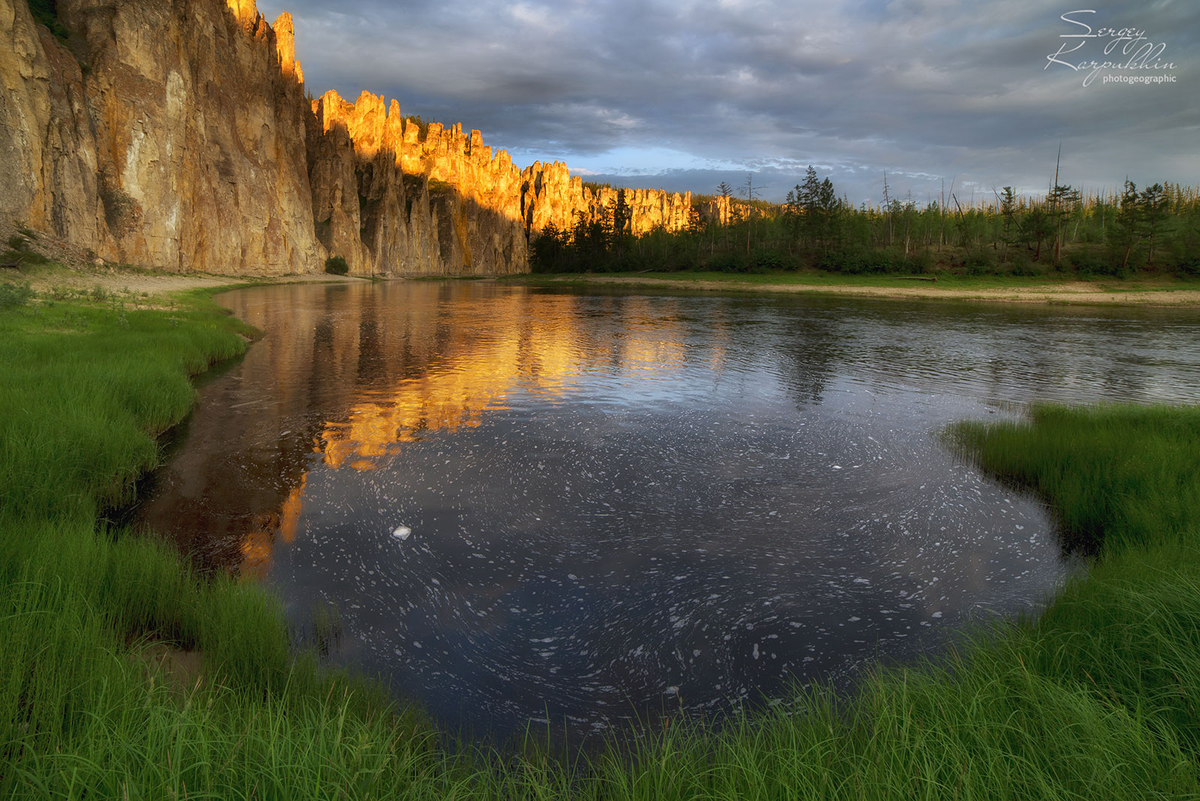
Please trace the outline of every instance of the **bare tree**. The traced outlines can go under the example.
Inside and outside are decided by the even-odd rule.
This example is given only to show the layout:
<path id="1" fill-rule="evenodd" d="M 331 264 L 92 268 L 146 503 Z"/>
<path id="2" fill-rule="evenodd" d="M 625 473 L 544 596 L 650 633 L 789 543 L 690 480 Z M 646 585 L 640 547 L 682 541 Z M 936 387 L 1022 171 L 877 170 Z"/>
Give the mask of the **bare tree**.
<path id="1" fill-rule="evenodd" d="M 883 197 L 885 214 L 887 215 L 888 241 L 887 243 L 890 248 L 893 240 L 892 219 L 892 213 L 891 203 L 889 195 L 889 187 L 886 176 L 886 171 L 883 172 Z"/>
<path id="2" fill-rule="evenodd" d="M 753 174 L 748 174 L 745 186 L 743 190 L 746 197 L 748 209 L 747 210 L 748 219 L 746 256 L 747 260 L 747 266 L 749 266 L 753 228 L 754 201 L 763 187 L 755 187 L 753 183 Z"/>

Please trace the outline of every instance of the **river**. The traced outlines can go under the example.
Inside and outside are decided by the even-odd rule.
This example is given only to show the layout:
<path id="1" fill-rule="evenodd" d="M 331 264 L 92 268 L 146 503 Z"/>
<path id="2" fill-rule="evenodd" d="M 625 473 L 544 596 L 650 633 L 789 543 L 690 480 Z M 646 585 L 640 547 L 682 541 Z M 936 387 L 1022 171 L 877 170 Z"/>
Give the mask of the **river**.
<path id="1" fill-rule="evenodd" d="M 219 297 L 238 317 L 266 331 L 242 360 L 203 385 L 198 407 L 137 510 L 139 524 L 175 540 L 201 567 L 267 583 L 282 597 L 296 636 L 313 639 L 315 609 L 337 609 L 330 659 L 380 676 L 399 694 L 419 700 L 451 731 L 502 736 L 549 725 L 577 736 L 656 725 L 663 715 L 719 716 L 742 704 L 771 703 L 796 683 L 847 686 L 869 666 L 934 652 L 966 624 L 1035 611 L 1080 563 L 1057 542 L 1052 518 L 1037 500 L 990 479 L 954 453 L 940 433 L 955 420 L 1015 418 L 1031 402 L 1196 402 L 1200 397 L 1200 314 L 1180 310 L 1063 308 L 786 297 L 685 296 L 539 289 L 488 282 L 412 282 L 279 286 L 238 290 Z"/>

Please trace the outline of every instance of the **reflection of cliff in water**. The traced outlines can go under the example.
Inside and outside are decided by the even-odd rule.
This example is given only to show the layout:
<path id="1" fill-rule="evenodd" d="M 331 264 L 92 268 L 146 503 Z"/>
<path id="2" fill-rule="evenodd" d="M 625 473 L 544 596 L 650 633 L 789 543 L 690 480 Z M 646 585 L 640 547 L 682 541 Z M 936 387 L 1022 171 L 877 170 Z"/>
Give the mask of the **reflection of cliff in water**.
<path id="1" fill-rule="evenodd" d="M 664 375 L 683 367 L 689 353 L 680 322 L 671 320 L 669 299 L 611 298 L 601 318 L 582 325 L 577 296 L 533 296 L 488 284 L 395 284 L 275 287 L 267 304 L 251 291 L 230 294 L 227 302 L 236 315 L 268 333 L 250 349 L 239 367 L 206 388 L 189 427 L 189 442 L 159 474 L 155 497 L 146 501 L 138 516 L 150 529 L 175 539 L 206 572 L 219 569 L 259 576 L 266 574 L 275 540 L 295 537 L 307 474 L 317 462 L 330 469 L 370 470 L 428 434 L 478 426 L 489 409 L 503 409 L 514 392 L 554 402 L 564 399 L 575 379 L 589 371 L 655 371 Z M 704 366 L 719 369 L 721 354 L 704 336 Z"/>
<path id="2" fill-rule="evenodd" d="M 966 396 L 999 404 L 1038 399 L 1080 402 L 1108 399 L 1146 402 L 1177 399 L 1195 367 L 1193 353 L 1177 343 L 1191 340 L 1188 318 L 1131 310 L 1021 309 L 851 302 L 834 299 L 787 300 L 541 292 L 487 282 L 400 282 L 394 283 L 275 287 L 231 293 L 225 299 L 236 315 L 267 332 L 236 367 L 207 386 L 189 426 L 187 442 L 160 473 L 153 498 L 145 500 L 139 519 L 195 555 L 201 569 L 265 574 L 278 539 L 295 537 L 303 507 L 305 482 L 312 469 L 371 471 L 401 457 L 408 444 L 483 424 L 490 410 L 548 409 L 563 403 L 588 402 L 634 409 L 660 405 L 681 416 L 728 392 L 785 393 L 792 403 L 807 410 L 849 402 L 848 387 L 864 387 L 872 393 Z"/>

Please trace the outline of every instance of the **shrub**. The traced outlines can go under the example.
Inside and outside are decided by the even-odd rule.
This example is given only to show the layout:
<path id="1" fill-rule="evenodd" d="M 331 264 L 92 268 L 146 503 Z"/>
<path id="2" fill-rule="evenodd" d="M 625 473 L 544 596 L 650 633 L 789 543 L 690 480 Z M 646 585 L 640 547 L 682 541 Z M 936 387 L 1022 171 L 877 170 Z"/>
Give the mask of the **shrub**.
<path id="1" fill-rule="evenodd" d="M 348 264 L 344 257 L 340 256 L 332 256 L 325 261 L 325 272 L 328 274 L 343 276 L 348 274 L 349 270 Z"/>
<path id="2" fill-rule="evenodd" d="M 967 275 L 974 276 L 1001 274 L 1002 270 L 998 267 L 995 251 L 981 249 L 968 252 L 963 258 L 963 266 Z"/>
<path id="3" fill-rule="evenodd" d="M 787 260 L 785 256 L 777 251 L 772 250 L 768 250 L 757 253 L 754 258 L 753 272 L 759 273 L 782 270 L 787 266 Z"/>
<path id="4" fill-rule="evenodd" d="M 913 253 L 907 257 L 908 268 L 915 273 L 927 273 L 931 272 L 934 265 L 933 259 L 931 255 L 928 251 L 921 251 Z"/>
<path id="5" fill-rule="evenodd" d="M 747 269 L 743 259 L 737 254 L 729 252 L 726 252 L 717 254 L 710 259 L 707 266 L 710 270 L 722 272 L 746 272 Z"/>
<path id="6" fill-rule="evenodd" d="M 1200 275 L 1200 222 L 1196 222 L 1191 229 L 1182 231 L 1176 236 L 1164 258 L 1163 263 L 1182 275 L 1191 276 Z"/>
<path id="7" fill-rule="evenodd" d="M 1064 259 L 1064 263 L 1081 275 L 1099 275 L 1124 277 L 1126 271 L 1122 271 L 1120 254 L 1091 248 L 1080 248 L 1066 252 Z"/>
<path id="8" fill-rule="evenodd" d="M 900 252 L 888 250 L 874 250 L 854 248 L 848 248 L 844 250 L 831 252 L 822 256 L 817 263 L 819 269 L 829 272 L 858 275 L 918 272 L 925 272 L 929 264 L 928 259 L 919 259 L 907 257 Z"/>
<path id="9" fill-rule="evenodd" d="M 1189 276 L 1200 276 L 1200 254 L 1194 252 L 1181 256 L 1176 265 L 1178 271 L 1183 274 Z"/>
<path id="10" fill-rule="evenodd" d="M 1046 265 L 1033 262 L 1027 253 L 1023 252 L 1018 252 L 1011 257 L 1008 263 L 1009 272 L 1014 276 L 1021 277 L 1034 277 L 1043 276 L 1049 271 Z"/>
<path id="11" fill-rule="evenodd" d="M 18 284 L 0 283 L 0 309 L 10 309 L 25 306 L 36 294 L 28 283 Z"/>
<path id="12" fill-rule="evenodd" d="M 701 268 L 702 266 L 699 256 L 689 250 L 673 254 L 669 257 L 667 264 L 664 269 L 671 272 L 697 270 Z"/>
<path id="13" fill-rule="evenodd" d="M 19 235 L 14 235 L 8 239 L 9 250 L 0 253 L 0 262 L 18 262 L 25 265 L 35 265 L 48 263 L 51 259 L 36 251 L 30 249 L 28 240 Z"/>

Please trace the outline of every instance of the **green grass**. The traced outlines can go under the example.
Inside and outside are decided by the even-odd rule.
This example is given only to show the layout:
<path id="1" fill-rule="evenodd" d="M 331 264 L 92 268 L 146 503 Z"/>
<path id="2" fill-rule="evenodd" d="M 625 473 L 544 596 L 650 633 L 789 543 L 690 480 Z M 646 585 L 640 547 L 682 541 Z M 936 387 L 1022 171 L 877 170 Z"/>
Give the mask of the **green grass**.
<path id="1" fill-rule="evenodd" d="M 969 424 L 958 427 L 956 434 L 985 469 L 1032 489 L 1051 502 L 1069 538 L 1101 550 L 1105 556 L 1117 556 L 1127 550 L 1182 543 L 1195 545 L 1200 529 L 1200 408 L 1116 406 L 1084 409 L 1038 406 L 1032 412 L 1032 424 L 1007 424 L 984 428 Z"/>
<path id="2" fill-rule="evenodd" d="M 1167 726 L 1194 761 L 1200 753 L 1200 469 L 1200 408 L 1111 406 L 1079 410 L 1044 406 L 1034 408 L 1031 425 L 961 425 L 955 433 L 986 469 L 1028 487 L 1052 503 L 1068 541 L 1099 556 L 1088 577 L 1070 585 L 1040 619 L 1028 660 L 1050 678 L 1084 685 L 1128 709 L 1136 709 Z"/>
<path id="3" fill-rule="evenodd" d="M 0 644 L 0 797 L 285 797 L 296 792 L 333 797 L 343 788 L 374 789 L 379 797 L 423 772 L 443 773 L 434 732 L 416 712 L 394 709 L 371 683 L 319 672 L 311 659 L 294 660 L 279 604 L 264 592 L 226 579 L 202 580 L 170 547 L 153 540 L 120 536 L 97 525 L 102 507 L 127 497 L 137 476 L 158 462 L 155 435 L 184 417 L 195 399 L 187 377 L 243 351 L 246 328 L 195 293 L 173 311 L 119 310 L 107 304 L 39 303 L 0 312 Z M 183 689 L 137 655 L 150 641 L 203 653 L 202 682 Z"/>
<path id="4" fill-rule="evenodd" d="M 789 698 L 766 713 L 744 716 L 715 729 L 681 721 L 632 745 L 566 763 L 546 756 L 556 744 L 502 753 L 443 747 L 444 738 L 409 704 L 392 704 L 370 681 L 320 670 L 311 656 L 295 657 L 277 600 L 252 586 L 199 577 L 167 545 L 103 529 L 97 511 L 128 495 L 134 478 L 158 460 L 154 435 L 186 416 L 194 397 L 187 377 L 243 350 L 245 329 L 198 293 L 165 310 L 128 310 L 113 303 L 39 299 L 0 312 L 0 798 L 561 798 L 610 799 L 945 798 L 1200 798 L 1200 557 L 1195 546 L 1200 510 L 1200 411 L 1162 408 L 1034 409 L 1030 423 L 955 428 L 952 439 L 986 469 L 1039 493 L 1055 507 L 1072 539 L 1098 554 L 1088 575 L 1073 580 L 1041 616 L 977 632 L 936 665 L 878 670 L 850 700 L 822 690 Z M 183 684 L 139 655 L 150 642 L 204 654 L 200 677 Z"/>

